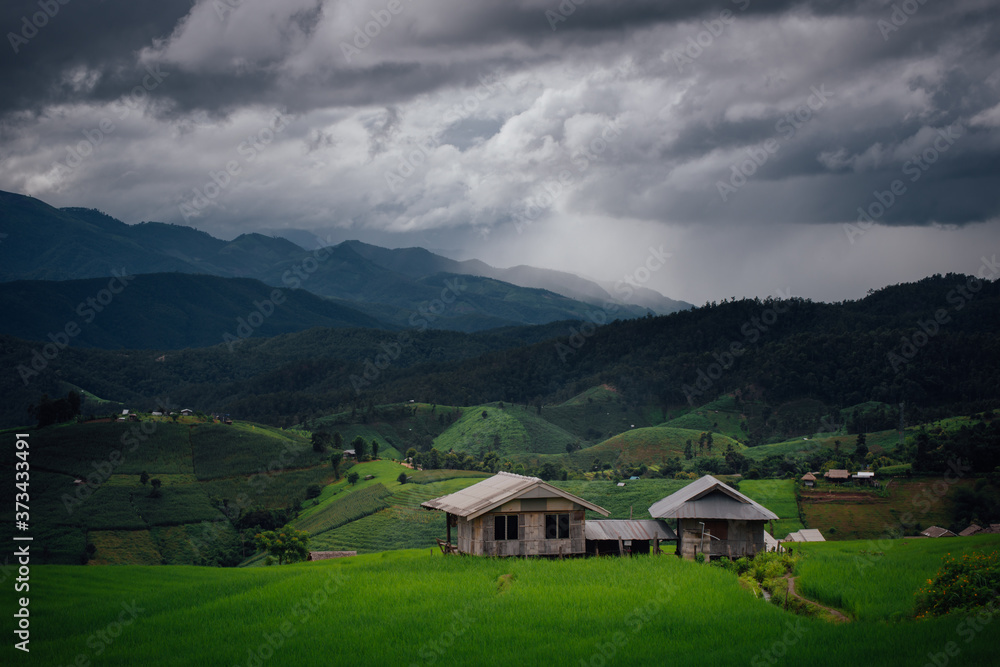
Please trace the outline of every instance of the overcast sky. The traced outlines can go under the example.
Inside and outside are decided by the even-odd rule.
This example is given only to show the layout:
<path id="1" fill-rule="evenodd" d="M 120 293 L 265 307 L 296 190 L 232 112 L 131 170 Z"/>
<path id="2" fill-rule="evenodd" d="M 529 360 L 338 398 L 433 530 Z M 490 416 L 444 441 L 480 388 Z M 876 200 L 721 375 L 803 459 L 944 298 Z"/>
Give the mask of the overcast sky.
<path id="1" fill-rule="evenodd" d="M 946 271 L 973 272 L 1000 250 L 1000 2 L 992 0 L 718 1 L 502 0 L 292 0 L 14 1 L 0 7 L 0 189 L 33 195 L 53 205 L 96 207 L 129 223 L 152 220 L 191 225 L 227 240 L 249 230 L 283 234 L 305 244 L 309 232 L 333 242 L 354 238 L 390 247 L 419 245 L 459 258 L 477 257 L 497 266 L 533 264 L 611 281 L 639 273 L 654 247 L 672 255 L 645 285 L 690 302 L 782 292 L 824 301 L 863 297 L 866 290 Z M 859 207 L 872 221 L 858 225 Z"/>

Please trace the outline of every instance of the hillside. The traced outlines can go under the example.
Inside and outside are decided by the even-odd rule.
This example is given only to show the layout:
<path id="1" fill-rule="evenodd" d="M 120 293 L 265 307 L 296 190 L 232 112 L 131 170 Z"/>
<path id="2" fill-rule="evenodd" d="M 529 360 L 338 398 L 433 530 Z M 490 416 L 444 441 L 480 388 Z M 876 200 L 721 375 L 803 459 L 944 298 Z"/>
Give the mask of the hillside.
<path id="1" fill-rule="evenodd" d="M 173 273 L 131 275 L 109 286 L 107 278 L 61 281 L 24 281 L 0 282 L 0 307 L 12 315 L 0 321 L 0 333 L 27 340 L 49 342 L 49 334 L 64 335 L 67 326 L 76 325 L 77 334 L 67 339 L 73 346 L 109 349 L 150 349 L 167 350 L 211 346 L 252 336 L 269 337 L 316 327 L 387 328 L 384 323 L 357 310 L 323 299 L 303 290 L 277 290 L 256 280 Z"/>

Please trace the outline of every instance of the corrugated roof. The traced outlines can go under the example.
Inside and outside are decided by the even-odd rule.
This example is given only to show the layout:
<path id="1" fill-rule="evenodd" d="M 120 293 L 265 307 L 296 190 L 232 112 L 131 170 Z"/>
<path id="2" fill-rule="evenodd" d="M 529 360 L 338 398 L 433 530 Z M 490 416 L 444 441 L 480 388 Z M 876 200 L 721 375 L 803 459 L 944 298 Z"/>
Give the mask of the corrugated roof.
<path id="1" fill-rule="evenodd" d="M 801 530 L 789 534 L 784 541 L 787 542 L 824 542 L 826 541 L 824 537 L 818 529 L 799 529 Z"/>
<path id="2" fill-rule="evenodd" d="M 710 475 L 705 475 L 682 489 L 652 505 L 649 509 L 650 515 L 656 518 L 699 519 L 766 520 L 777 520 L 779 516 Z"/>
<path id="3" fill-rule="evenodd" d="M 944 537 L 956 537 L 955 533 L 947 529 L 937 526 L 932 526 L 921 532 L 922 535 L 933 538 Z"/>
<path id="4" fill-rule="evenodd" d="M 773 537 L 770 533 L 765 530 L 764 533 L 764 538 L 765 546 L 768 551 L 774 551 L 778 549 L 779 543 L 777 539 Z"/>
<path id="5" fill-rule="evenodd" d="M 666 540 L 676 540 L 676 534 L 665 522 L 658 520 L 591 520 L 585 522 L 585 540 L 649 540 L 653 539 Z"/>
<path id="6" fill-rule="evenodd" d="M 439 510 L 469 519 L 473 519 L 505 503 L 533 491 L 532 498 L 549 497 L 561 497 L 572 501 L 588 509 L 606 516 L 610 513 L 603 508 L 548 484 L 539 478 L 519 475 L 501 471 L 493 476 L 459 491 L 421 503 L 422 507 Z"/>

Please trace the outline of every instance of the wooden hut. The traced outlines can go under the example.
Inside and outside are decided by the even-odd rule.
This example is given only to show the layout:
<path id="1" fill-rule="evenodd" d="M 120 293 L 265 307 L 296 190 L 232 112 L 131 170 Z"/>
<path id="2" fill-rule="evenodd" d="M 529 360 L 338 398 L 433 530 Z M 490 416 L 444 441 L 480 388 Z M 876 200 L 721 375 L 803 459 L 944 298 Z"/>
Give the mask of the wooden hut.
<path id="1" fill-rule="evenodd" d="M 475 555 L 502 556 L 558 556 L 583 555 L 586 550 L 584 527 L 586 509 L 608 516 L 607 510 L 546 483 L 540 479 L 500 471 L 494 476 L 454 493 L 424 502 L 421 507 L 446 512 L 447 539 L 438 542 L 446 553 L 453 552 Z M 452 528 L 456 528 L 456 543 L 452 544 Z"/>
<path id="2" fill-rule="evenodd" d="M 708 558 L 724 556 L 734 558 L 753 555 L 766 549 L 764 534 L 766 521 L 779 519 L 777 515 L 714 477 L 706 475 L 651 506 L 648 511 L 653 518 L 676 519 L 677 554 L 687 558 L 694 558 L 696 553 L 704 553 Z"/>
<path id="3" fill-rule="evenodd" d="M 816 481 L 816 477 L 811 473 L 807 473 L 800 478 L 806 487 L 811 487 L 815 486 Z"/>

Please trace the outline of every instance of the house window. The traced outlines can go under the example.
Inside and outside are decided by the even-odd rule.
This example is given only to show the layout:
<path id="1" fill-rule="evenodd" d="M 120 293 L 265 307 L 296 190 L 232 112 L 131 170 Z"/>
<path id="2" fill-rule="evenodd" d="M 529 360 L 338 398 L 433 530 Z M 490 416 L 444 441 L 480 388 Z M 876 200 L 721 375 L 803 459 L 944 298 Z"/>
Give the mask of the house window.
<path id="1" fill-rule="evenodd" d="M 518 540 L 518 515 L 496 515 L 494 521 L 494 538 L 496 541 L 509 540 Z"/>
<path id="2" fill-rule="evenodd" d="M 566 539 L 570 538 L 569 523 L 570 514 L 549 514 L 545 515 L 545 533 L 546 539 Z"/>

